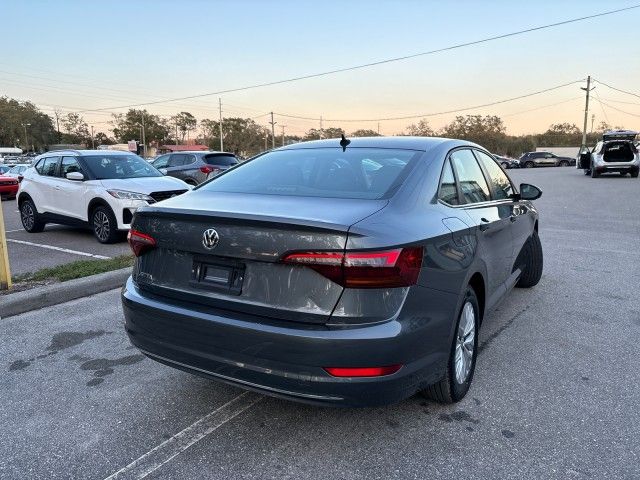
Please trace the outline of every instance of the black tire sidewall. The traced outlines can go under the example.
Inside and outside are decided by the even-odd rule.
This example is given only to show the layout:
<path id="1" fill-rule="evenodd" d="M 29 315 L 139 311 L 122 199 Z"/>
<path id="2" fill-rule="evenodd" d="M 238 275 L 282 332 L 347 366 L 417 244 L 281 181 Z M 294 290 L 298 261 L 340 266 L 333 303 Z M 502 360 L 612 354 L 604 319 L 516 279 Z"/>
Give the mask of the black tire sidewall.
<path id="1" fill-rule="evenodd" d="M 447 372 L 452 400 L 456 402 L 462 399 L 467 393 L 473 380 L 478 352 L 479 324 L 480 315 L 479 304 L 475 292 L 472 287 L 468 287 L 459 310 L 452 340 L 451 345 Z M 471 368 L 467 379 L 463 384 L 459 384 L 455 377 L 455 350 L 457 333 L 463 309 L 467 302 L 471 303 L 474 310 L 475 328 L 474 349 Z"/>

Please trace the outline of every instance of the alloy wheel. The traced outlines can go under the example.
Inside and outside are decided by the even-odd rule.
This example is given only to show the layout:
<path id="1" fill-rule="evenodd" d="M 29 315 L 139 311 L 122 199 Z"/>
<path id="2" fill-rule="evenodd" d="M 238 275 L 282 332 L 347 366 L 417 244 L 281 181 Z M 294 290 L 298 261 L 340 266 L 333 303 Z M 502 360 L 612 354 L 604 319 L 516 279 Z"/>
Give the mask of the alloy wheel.
<path id="1" fill-rule="evenodd" d="M 22 206 L 21 211 L 21 218 L 23 225 L 26 230 L 30 230 L 34 227 L 35 221 L 35 215 L 32 207 L 29 202 L 25 202 Z"/>
<path id="2" fill-rule="evenodd" d="M 457 332 L 454 361 L 455 365 L 455 377 L 458 384 L 462 384 L 468 379 L 471 369 L 474 356 L 475 344 L 475 312 L 472 303 L 467 301 L 462 310 Z"/>
<path id="3" fill-rule="evenodd" d="M 99 240 L 104 241 L 108 239 L 110 232 L 110 224 L 109 219 L 105 212 L 101 210 L 95 212 L 93 219 L 94 231 Z"/>

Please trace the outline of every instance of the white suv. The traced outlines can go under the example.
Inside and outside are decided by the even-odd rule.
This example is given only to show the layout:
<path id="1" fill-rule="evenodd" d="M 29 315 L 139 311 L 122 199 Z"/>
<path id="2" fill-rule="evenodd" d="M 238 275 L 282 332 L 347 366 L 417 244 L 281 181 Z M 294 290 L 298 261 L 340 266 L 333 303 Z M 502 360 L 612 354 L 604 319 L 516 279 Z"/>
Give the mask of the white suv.
<path id="1" fill-rule="evenodd" d="M 121 232 L 129 229 L 133 214 L 137 208 L 188 192 L 191 187 L 181 180 L 164 176 L 155 168 L 138 156 L 127 152 L 86 150 L 67 150 L 51 152 L 38 156 L 33 163 L 33 168 L 29 168 L 24 172 L 18 195 L 18 204 L 24 229 L 29 232 L 41 232 L 47 223 L 88 226 L 92 229 L 97 240 L 102 243 L 112 243 L 121 238 Z"/>

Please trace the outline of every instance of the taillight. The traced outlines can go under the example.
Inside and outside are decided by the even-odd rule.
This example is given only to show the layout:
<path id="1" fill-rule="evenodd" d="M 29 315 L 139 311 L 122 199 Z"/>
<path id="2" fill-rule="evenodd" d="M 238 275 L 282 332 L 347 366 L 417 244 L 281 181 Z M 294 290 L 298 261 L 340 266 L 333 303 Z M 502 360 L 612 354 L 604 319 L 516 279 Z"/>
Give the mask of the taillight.
<path id="1" fill-rule="evenodd" d="M 389 365 L 391 366 L 371 367 L 326 367 L 323 369 L 332 376 L 335 377 L 374 377 L 390 375 L 399 371 L 402 365 Z"/>
<path id="2" fill-rule="evenodd" d="M 131 229 L 127 235 L 127 239 L 131 249 L 136 257 L 138 257 L 148 250 L 156 247 L 156 243 L 155 239 L 148 235 L 135 230 Z"/>
<path id="3" fill-rule="evenodd" d="M 205 174 L 216 173 L 220 172 L 220 168 L 215 167 L 207 165 L 200 167 L 200 171 Z"/>
<path id="4" fill-rule="evenodd" d="M 282 260 L 284 263 L 302 265 L 309 267 L 333 281 L 347 288 L 390 288 L 414 285 L 417 281 L 423 259 L 423 247 L 409 247 L 383 251 L 339 252 L 296 252 L 285 255 Z"/>

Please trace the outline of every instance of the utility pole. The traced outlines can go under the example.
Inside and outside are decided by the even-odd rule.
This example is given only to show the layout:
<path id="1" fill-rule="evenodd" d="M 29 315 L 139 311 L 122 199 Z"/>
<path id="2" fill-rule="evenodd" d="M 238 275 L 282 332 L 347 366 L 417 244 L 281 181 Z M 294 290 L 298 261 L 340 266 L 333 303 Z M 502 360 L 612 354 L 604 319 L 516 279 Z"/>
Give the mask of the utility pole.
<path id="1" fill-rule="evenodd" d="M 95 126 L 91 125 L 91 135 L 92 149 L 95 149 L 95 146 L 94 127 Z"/>
<path id="2" fill-rule="evenodd" d="M 220 143 L 220 151 L 224 151 L 223 144 L 223 129 L 222 110 L 222 106 L 221 99 L 219 96 L 219 123 Z"/>
<path id="3" fill-rule="evenodd" d="M 268 133 L 269 132 L 265 131 L 265 145 L 264 150 L 267 151 L 268 149 Z"/>
<path id="4" fill-rule="evenodd" d="M 275 124 L 278 123 L 274 121 L 274 113 L 272 112 L 270 112 L 271 117 L 271 121 L 269 123 L 271 124 L 272 140 L 272 149 L 275 148 Z"/>
<path id="5" fill-rule="evenodd" d="M 144 112 L 143 110 L 141 114 L 142 124 L 142 135 L 143 151 L 143 155 L 145 159 L 147 156 L 147 151 L 146 140 L 145 133 L 146 135 L 145 128 L 145 121 Z"/>
<path id="6" fill-rule="evenodd" d="M 380 133 L 380 122 L 378 122 L 377 125 L 377 132 L 379 136 Z"/>
<path id="7" fill-rule="evenodd" d="M 589 97 L 590 91 L 596 87 L 591 88 L 591 79 L 590 74 L 587 78 L 587 84 L 586 88 L 582 87 L 580 88 L 586 92 L 585 110 L 584 117 L 583 132 L 582 139 L 581 152 L 586 147 L 587 125 L 588 120 L 589 102 Z"/>
<path id="8" fill-rule="evenodd" d="M 321 115 L 320 118 L 320 125 L 319 138 L 322 139 L 323 137 L 323 120 Z"/>
<path id="9" fill-rule="evenodd" d="M 285 129 L 286 125 L 282 125 L 280 126 L 282 129 L 282 146 L 286 145 L 285 144 Z"/>
<path id="10" fill-rule="evenodd" d="M 175 144 L 178 145 L 178 120 L 176 115 L 175 122 Z"/>
<path id="11" fill-rule="evenodd" d="M 59 124 L 59 117 L 61 113 L 61 111 L 55 108 L 54 113 L 56 121 L 57 137 L 57 142 L 60 143 L 61 139 L 60 129 Z"/>
<path id="12" fill-rule="evenodd" d="M 594 124 L 595 118 L 595 114 L 592 114 L 591 121 L 591 133 L 593 133 Z"/>

